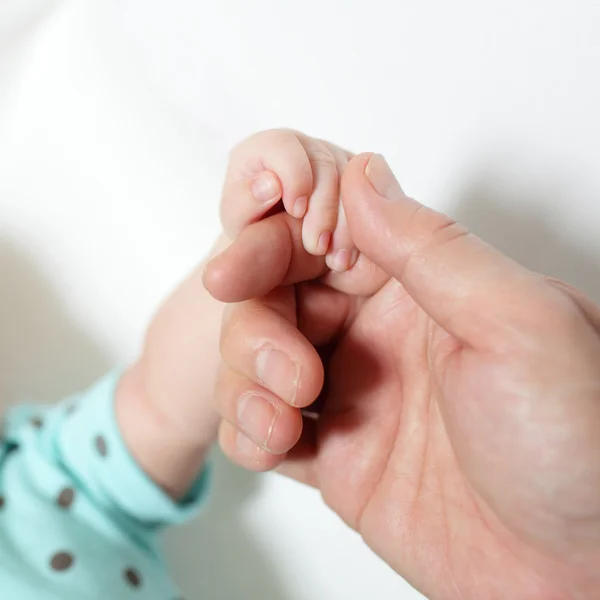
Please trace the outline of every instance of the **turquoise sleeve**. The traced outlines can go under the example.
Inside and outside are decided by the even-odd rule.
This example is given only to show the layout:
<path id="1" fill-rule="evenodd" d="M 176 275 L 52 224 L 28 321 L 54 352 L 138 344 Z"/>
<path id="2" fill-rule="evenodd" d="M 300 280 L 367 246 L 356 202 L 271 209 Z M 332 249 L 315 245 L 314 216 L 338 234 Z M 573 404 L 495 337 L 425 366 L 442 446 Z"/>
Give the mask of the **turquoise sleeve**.
<path id="1" fill-rule="evenodd" d="M 129 598 L 127 594 L 144 586 L 143 597 L 173 600 L 177 592 L 167 573 L 160 546 L 162 528 L 183 522 L 197 512 L 207 496 L 209 474 L 207 470 L 200 474 L 183 502 L 175 502 L 140 469 L 124 444 L 115 418 L 114 399 L 119 374 L 113 372 L 81 394 L 50 408 L 23 406 L 11 410 L 5 417 L 0 454 L 0 585 L 3 599 L 55 598 L 43 591 L 54 590 L 57 598 L 86 597 Z"/>

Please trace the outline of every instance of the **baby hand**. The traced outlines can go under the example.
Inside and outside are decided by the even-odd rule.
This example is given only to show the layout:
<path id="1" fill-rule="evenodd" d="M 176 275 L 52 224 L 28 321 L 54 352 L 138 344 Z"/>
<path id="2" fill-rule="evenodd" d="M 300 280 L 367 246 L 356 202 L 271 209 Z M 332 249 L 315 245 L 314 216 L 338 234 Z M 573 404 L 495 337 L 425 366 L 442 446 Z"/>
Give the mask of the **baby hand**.
<path id="1" fill-rule="evenodd" d="M 326 264 L 332 271 L 341 272 L 348 270 L 357 262 L 358 251 L 351 238 L 340 199 L 340 178 L 352 154 L 332 144 L 292 130 L 282 129 L 264 131 L 253 135 L 240 144 L 232 151 L 223 191 L 222 220 L 227 234 L 234 238 L 246 225 L 259 220 L 273 210 L 281 200 L 287 213 L 302 220 L 302 244 L 311 255 L 326 256 Z"/>
<path id="2" fill-rule="evenodd" d="M 202 282 L 202 265 L 185 280 L 160 309 L 150 325 L 141 357 L 123 376 L 117 395 L 116 410 L 121 431 L 131 452 L 148 475 L 174 497 L 183 496 L 201 467 L 207 450 L 216 437 L 220 414 L 213 402 L 219 362 L 218 344 L 223 306 L 209 295 Z M 248 224 L 262 219 L 282 201 L 286 211 L 302 219 L 302 238 L 308 253 L 325 257 L 330 270 L 341 272 L 348 270 L 356 263 L 358 252 L 350 236 L 339 197 L 340 176 L 353 155 L 333 145 L 290 130 L 273 130 L 256 134 L 237 146 L 232 152 L 223 192 L 222 219 L 227 234 L 233 238 Z M 297 438 L 298 414 L 290 415 L 289 435 L 280 442 L 288 447 L 290 439 Z M 223 237 L 214 252 L 222 251 L 229 242 Z"/>

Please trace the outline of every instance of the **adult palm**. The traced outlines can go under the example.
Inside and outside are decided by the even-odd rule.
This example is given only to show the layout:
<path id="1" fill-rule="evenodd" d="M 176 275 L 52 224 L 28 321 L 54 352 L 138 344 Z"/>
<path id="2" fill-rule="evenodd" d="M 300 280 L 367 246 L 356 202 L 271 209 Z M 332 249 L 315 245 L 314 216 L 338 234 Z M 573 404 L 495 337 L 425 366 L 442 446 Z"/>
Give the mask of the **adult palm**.
<path id="1" fill-rule="evenodd" d="M 230 311 L 223 338 L 224 356 L 250 365 L 252 353 L 266 341 L 297 359 L 302 366 L 300 389 L 319 391 L 322 369 L 300 345 L 326 346 L 324 403 L 320 415 L 282 465 L 283 470 L 318 487 L 327 503 L 387 562 L 427 596 L 436 599 L 528 599 L 597 598 L 600 594 L 600 316 L 597 307 L 567 286 L 532 273 L 488 247 L 447 218 L 406 197 L 380 157 L 360 156 L 352 160 L 342 179 L 342 196 L 350 230 L 363 257 L 350 273 L 323 275 L 320 260 L 303 253 L 288 219 L 281 215 L 251 227 L 208 269 L 206 283 L 216 297 L 235 301 L 266 293 L 263 299 L 237 305 Z M 230 436 L 224 435 L 221 443 L 230 455 L 244 463 Z M 223 376 L 217 394 L 228 397 L 228 388 L 240 385 Z M 312 279 L 293 288 L 288 284 Z"/>

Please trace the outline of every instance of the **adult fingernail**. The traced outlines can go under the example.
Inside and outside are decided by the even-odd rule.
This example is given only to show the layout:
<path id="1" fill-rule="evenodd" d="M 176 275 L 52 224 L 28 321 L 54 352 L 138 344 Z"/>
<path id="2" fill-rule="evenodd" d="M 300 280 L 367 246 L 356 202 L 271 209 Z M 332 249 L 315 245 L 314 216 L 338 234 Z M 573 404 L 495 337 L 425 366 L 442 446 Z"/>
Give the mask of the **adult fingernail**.
<path id="1" fill-rule="evenodd" d="M 238 432 L 236 438 L 237 451 L 254 461 L 258 461 L 261 453 L 261 450 L 248 436 L 241 432 Z"/>
<path id="2" fill-rule="evenodd" d="M 317 255 L 325 255 L 329 247 L 332 235 L 331 232 L 324 232 L 320 234 L 317 245 Z"/>
<path id="3" fill-rule="evenodd" d="M 339 272 L 343 272 L 349 269 L 352 255 L 352 251 L 348 249 L 339 249 L 332 254 L 326 257 L 326 261 L 329 267 L 332 271 Z"/>
<path id="4" fill-rule="evenodd" d="M 278 181 L 273 174 L 267 172 L 261 174 L 253 181 L 251 190 L 253 196 L 256 201 L 264 204 L 279 198 L 280 192 L 280 187 Z"/>
<path id="5" fill-rule="evenodd" d="M 405 195 L 401 187 L 383 156 L 379 154 L 373 154 L 370 159 L 365 169 L 365 173 L 371 184 L 378 194 L 390 201 L 397 201 L 403 199 Z"/>
<path id="6" fill-rule="evenodd" d="M 257 376 L 261 383 L 272 392 L 293 406 L 295 400 L 298 384 L 300 372 L 299 365 L 282 352 L 274 349 L 266 349 L 259 352 L 256 362 L 256 370 Z"/>
<path id="7" fill-rule="evenodd" d="M 308 204 L 308 197 L 304 196 L 297 199 L 294 203 L 292 210 L 292 215 L 296 218 L 303 218 L 306 212 Z"/>
<path id="8" fill-rule="evenodd" d="M 276 421 L 278 416 L 275 406 L 263 397 L 253 393 L 247 393 L 240 397 L 238 404 L 237 417 L 239 425 L 244 431 L 255 443 L 261 447 L 268 448 L 269 441 Z"/>

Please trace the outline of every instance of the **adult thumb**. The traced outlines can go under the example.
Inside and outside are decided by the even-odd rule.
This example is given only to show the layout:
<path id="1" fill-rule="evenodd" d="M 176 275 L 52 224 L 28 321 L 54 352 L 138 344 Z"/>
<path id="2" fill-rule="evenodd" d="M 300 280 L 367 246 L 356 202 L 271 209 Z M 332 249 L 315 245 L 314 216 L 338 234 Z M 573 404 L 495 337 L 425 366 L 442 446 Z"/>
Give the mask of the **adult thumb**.
<path id="1" fill-rule="evenodd" d="M 418 305 L 435 321 L 463 342 L 475 345 L 487 345 L 494 333 L 502 334 L 508 323 L 522 320 L 530 310 L 533 315 L 539 305 L 535 300 L 536 279 L 532 273 L 486 244 L 450 218 L 419 203 L 404 193 L 384 158 L 377 154 L 362 154 L 354 158 L 347 167 L 342 180 L 341 193 L 350 231 L 357 246 L 364 255 L 402 284 Z"/>

